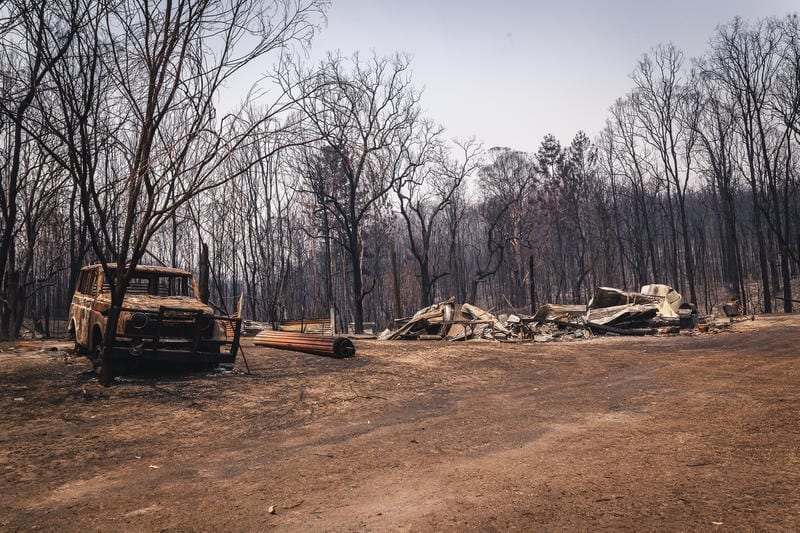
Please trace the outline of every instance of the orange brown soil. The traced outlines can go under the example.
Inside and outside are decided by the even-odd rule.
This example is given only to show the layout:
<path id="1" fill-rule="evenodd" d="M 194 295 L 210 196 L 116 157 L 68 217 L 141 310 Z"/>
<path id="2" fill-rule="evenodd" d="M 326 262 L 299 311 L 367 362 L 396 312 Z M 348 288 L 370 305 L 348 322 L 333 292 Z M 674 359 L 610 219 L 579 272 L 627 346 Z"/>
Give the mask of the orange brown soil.
<path id="1" fill-rule="evenodd" d="M 597 338 L 590 341 L 529 344 L 356 341 L 358 356 L 344 361 L 245 345 L 252 375 L 192 373 L 130 377 L 106 390 L 98 385 L 85 360 L 47 349 L 64 343 L 7 344 L 0 347 L 0 404 L 0 530 L 102 531 L 413 530 L 798 530 L 800 515 L 800 316 L 772 316 L 744 322 L 720 334 L 647 338 Z"/>

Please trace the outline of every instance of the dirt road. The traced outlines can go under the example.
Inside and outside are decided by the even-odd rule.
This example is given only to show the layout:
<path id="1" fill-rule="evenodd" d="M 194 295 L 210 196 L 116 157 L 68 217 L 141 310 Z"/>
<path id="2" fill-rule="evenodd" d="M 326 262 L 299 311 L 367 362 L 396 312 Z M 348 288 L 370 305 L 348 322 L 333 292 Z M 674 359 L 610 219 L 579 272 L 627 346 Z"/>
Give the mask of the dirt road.
<path id="1" fill-rule="evenodd" d="M 599 338 L 588 341 L 536 344 L 397 342 L 358 341 L 356 358 L 336 360 L 263 348 L 245 347 L 252 375 L 189 374 L 133 377 L 103 390 L 88 371 L 88 362 L 46 349 L 54 345 L 4 345 L 0 354 L 0 472 L 0 530 L 114 531 L 415 530 L 799 530 L 800 514 L 800 316 L 774 316 L 739 324 L 729 333 L 651 338 Z"/>

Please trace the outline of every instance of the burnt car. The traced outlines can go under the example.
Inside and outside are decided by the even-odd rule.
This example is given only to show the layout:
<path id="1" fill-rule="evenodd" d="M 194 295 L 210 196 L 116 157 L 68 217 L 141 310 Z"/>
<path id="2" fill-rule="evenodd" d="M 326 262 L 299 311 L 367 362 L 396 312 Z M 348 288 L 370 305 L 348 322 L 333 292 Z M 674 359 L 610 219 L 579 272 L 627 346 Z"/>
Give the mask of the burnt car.
<path id="1" fill-rule="evenodd" d="M 134 271 L 124 298 L 116 331 L 116 339 L 106 352 L 106 367 L 100 375 L 112 376 L 115 369 L 137 361 L 156 361 L 208 366 L 234 362 L 239 348 L 240 319 L 234 316 L 216 315 L 210 307 L 199 299 L 197 286 L 190 272 L 174 268 L 139 265 Z M 69 330 L 75 341 L 77 351 L 89 357 L 95 367 L 100 367 L 108 313 L 111 307 L 111 293 L 101 264 L 85 266 L 81 271 L 69 311 Z M 113 277 L 116 266 L 110 263 L 109 272 Z"/>

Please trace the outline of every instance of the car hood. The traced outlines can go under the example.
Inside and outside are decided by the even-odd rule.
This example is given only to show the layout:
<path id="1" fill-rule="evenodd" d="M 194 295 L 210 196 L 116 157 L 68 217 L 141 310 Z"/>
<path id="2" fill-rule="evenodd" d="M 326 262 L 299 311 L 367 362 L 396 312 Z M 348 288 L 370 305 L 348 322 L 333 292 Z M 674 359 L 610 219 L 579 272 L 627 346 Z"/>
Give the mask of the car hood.
<path id="1" fill-rule="evenodd" d="M 158 312 L 160 307 L 164 307 L 185 310 L 202 311 L 206 314 L 213 314 L 211 307 L 192 297 L 182 297 L 176 296 L 170 297 L 143 295 L 129 295 L 124 298 L 123 307 L 125 310 L 150 312 Z"/>

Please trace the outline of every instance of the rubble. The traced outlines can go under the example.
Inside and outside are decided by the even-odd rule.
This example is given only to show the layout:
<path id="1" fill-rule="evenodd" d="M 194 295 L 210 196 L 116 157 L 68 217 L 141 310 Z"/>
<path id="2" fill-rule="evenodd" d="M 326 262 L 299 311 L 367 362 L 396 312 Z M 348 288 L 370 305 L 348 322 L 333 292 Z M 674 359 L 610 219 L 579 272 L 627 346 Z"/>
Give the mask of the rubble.
<path id="1" fill-rule="evenodd" d="M 707 332 L 714 317 L 700 317 L 694 306 L 683 302 L 681 295 L 670 286 L 658 284 L 644 285 L 639 292 L 629 292 L 610 287 L 597 287 L 588 305 L 548 303 L 539 308 L 533 316 L 514 314 L 498 316 L 468 303 L 459 304 L 452 298 L 419 310 L 413 316 L 397 320 L 398 325 L 395 330 L 386 330 L 378 336 L 378 340 L 466 340 L 485 339 L 503 341 L 527 340 L 535 342 L 547 342 L 555 340 L 573 340 L 590 338 L 594 334 L 639 335 L 673 334 L 683 330 L 695 330 L 702 322 Z"/>
<path id="2" fill-rule="evenodd" d="M 678 316 L 673 308 L 674 304 L 680 305 L 681 297 L 678 293 L 668 287 L 662 292 L 671 294 L 671 303 L 667 301 L 666 296 L 660 296 L 651 294 L 627 292 L 618 289 L 606 287 L 598 287 L 589 303 L 585 319 L 586 323 L 594 325 L 632 328 L 654 326 L 650 321 L 657 316 L 661 318 L 660 325 L 665 326 L 664 321 L 669 322 Z M 649 285 L 642 288 L 646 289 L 654 286 Z"/>
<path id="3" fill-rule="evenodd" d="M 582 316 L 587 312 L 587 305 L 546 304 L 537 311 L 532 320 L 538 323 L 562 321 L 572 321 Z"/>
<path id="4" fill-rule="evenodd" d="M 497 340 L 510 339 L 518 336 L 505 324 L 492 314 L 478 307 L 467 303 L 459 304 L 455 303 L 455 296 L 447 300 L 419 310 L 411 318 L 398 319 L 398 327 L 393 331 L 387 329 L 378 336 L 379 340 L 413 339 L 418 340 L 465 340 L 482 339 Z M 515 317 L 519 323 L 519 317 Z"/>
<path id="5" fill-rule="evenodd" d="M 303 333 L 323 335 L 332 335 L 332 331 L 331 322 L 329 317 L 323 318 L 311 318 L 288 320 L 282 320 L 278 327 L 282 331 L 298 333 Z"/>
<path id="6" fill-rule="evenodd" d="M 620 335 L 641 335 L 656 334 L 660 330 L 678 325 L 678 309 L 681 303 L 681 295 L 667 285 L 645 285 L 640 292 L 627 292 L 616 288 L 606 287 L 598 287 L 587 306 L 548 304 L 538 311 L 534 318 L 535 322 L 551 322 L 563 328 L 584 329 L 592 333 L 612 333 Z"/>
<path id="7" fill-rule="evenodd" d="M 569 330 L 582 329 L 596 334 L 611 333 L 619 335 L 648 335 L 677 333 L 683 330 L 695 330 L 701 322 L 707 332 L 714 317 L 699 317 L 695 305 L 682 302 L 682 296 L 668 285 L 652 284 L 643 286 L 639 292 L 627 292 L 616 288 L 598 287 L 589 303 L 585 308 L 585 312 L 581 313 L 581 306 L 573 306 L 549 304 L 540 309 L 534 317 L 535 321 L 555 324 L 559 327 Z"/>
<path id="8" fill-rule="evenodd" d="M 270 328 L 270 325 L 267 323 L 250 320 L 242 320 L 241 335 L 244 337 L 250 337 L 254 336 L 260 332 Z"/>

